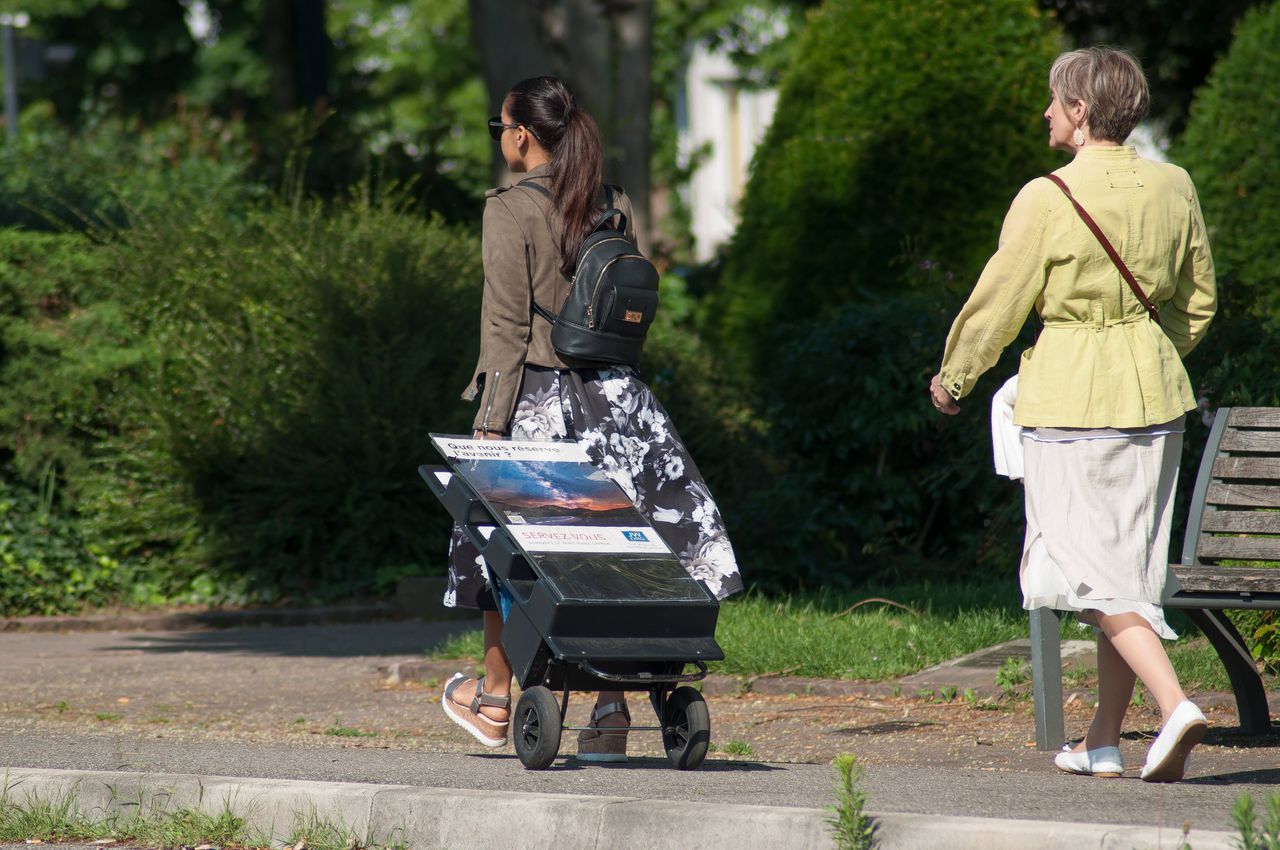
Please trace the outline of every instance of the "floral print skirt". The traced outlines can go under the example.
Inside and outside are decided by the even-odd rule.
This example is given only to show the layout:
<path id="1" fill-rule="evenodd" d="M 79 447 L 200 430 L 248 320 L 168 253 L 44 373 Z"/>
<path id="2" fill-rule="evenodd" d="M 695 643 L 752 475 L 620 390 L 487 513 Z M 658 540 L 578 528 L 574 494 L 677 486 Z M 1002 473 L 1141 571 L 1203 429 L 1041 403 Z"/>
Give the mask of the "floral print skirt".
<path id="1" fill-rule="evenodd" d="M 632 369 L 620 367 L 569 370 L 526 365 L 517 406 L 508 430 L 511 438 L 523 440 L 575 440 L 582 443 L 592 463 L 615 481 L 664 539 L 689 574 L 705 583 L 719 599 L 743 590 L 735 556 L 715 501 L 660 403 Z M 450 540 L 448 584 L 444 599 L 445 606 L 496 610 L 487 573 L 478 551 L 456 524 Z"/>

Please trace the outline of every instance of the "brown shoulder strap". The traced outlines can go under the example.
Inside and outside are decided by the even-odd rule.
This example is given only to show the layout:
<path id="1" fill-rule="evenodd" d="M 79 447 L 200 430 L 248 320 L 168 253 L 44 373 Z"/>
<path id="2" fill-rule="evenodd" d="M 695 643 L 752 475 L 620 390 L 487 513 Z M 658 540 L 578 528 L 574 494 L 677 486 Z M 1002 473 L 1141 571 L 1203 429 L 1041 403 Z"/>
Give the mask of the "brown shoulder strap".
<path id="1" fill-rule="evenodd" d="M 1047 177 L 1058 186 L 1070 201 L 1085 224 L 1092 232 L 1115 265 L 1135 295 L 1155 322 L 1160 323 L 1158 308 L 1147 297 L 1118 253 L 1096 223 L 1074 197 L 1064 181 L 1055 174 L 1048 174 Z"/>

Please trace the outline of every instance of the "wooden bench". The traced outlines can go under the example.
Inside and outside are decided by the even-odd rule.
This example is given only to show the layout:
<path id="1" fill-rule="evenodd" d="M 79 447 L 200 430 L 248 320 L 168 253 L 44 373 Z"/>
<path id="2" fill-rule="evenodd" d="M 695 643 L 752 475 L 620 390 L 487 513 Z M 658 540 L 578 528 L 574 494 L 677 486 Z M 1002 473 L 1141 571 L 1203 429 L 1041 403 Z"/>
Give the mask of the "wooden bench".
<path id="1" fill-rule="evenodd" d="M 1248 647 L 1223 610 L 1229 609 L 1280 609 L 1280 530 L 1280 408 L 1220 408 L 1215 417 L 1199 469 L 1188 517 L 1181 563 L 1171 565 L 1183 588 L 1165 603 L 1166 608 L 1180 608 L 1200 628 L 1223 661 L 1236 698 L 1241 728 L 1246 734 L 1263 734 L 1271 729 L 1265 690 Z M 1063 713 L 1058 612 L 1043 608 L 1031 611 L 1033 692 L 1035 701 L 1037 747 L 1057 750 L 1065 740 Z"/>

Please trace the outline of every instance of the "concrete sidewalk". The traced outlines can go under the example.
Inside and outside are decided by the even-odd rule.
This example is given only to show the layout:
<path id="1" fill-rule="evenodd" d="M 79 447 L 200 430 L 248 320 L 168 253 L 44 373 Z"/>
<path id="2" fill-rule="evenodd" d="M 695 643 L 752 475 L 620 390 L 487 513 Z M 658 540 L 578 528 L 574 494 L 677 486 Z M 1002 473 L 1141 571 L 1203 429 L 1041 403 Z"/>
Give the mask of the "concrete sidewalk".
<path id="1" fill-rule="evenodd" d="M 345 824 L 372 846 L 395 845 L 417 849 L 490 850 L 500 832 L 502 848 L 563 848 L 567 850 L 606 850 L 610 848 L 733 848 L 737 850 L 816 850 L 835 847 L 826 822 L 828 813 L 820 809 L 727 802 L 655 800 L 635 797 L 434 788 L 409 785 L 277 780 L 184 774 L 105 772 L 18 768 L 7 771 L 8 793 L 15 799 L 56 800 L 73 793 L 83 811 L 98 812 L 134 807 L 163 809 L 196 808 L 215 813 L 228 805 L 255 827 L 280 839 L 290 835 L 297 819 L 314 814 Z M 1195 828 L 1166 827 L 880 812 L 871 813 L 879 848 L 906 850 L 946 847 L 950 850 L 1082 850 L 1177 850 L 1185 840 L 1196 850 L 1227 850 L 1234 846 L 1232 833 Z"/>
<path id="2" fill-rule="evenodd" d="M 185 633 L 0 634 L 0 763 L 28 789 L 52 790 L 79 779 L 81 791 L 109 786 L 149 796 L 164 789 L 216 789 L 248 799 L 314 801 L 317 808 L 353 799 L 366 827 L 412 824 L 412 848 L 495 846 L 479 823 L 501 824 L 504 846 L 796 848 L 830 846 L 823 810 L 834 802 L 832 754 L 852 751 L 864 764 L 868 809 L 876 814 L 882 848 L 904 847 L 1180 847 L 1183 824 L 1191 823 L 1193 849 L 1229 847 L 1230 808 L 1240 793 L 1252 794 L 1260 808 L 1280 780 L 1280 750 L 1275 739 L 1237 739 L 1229 700 L 1199 696 L 1216 728 L 1197 754 L 1188 782 L 1150 786 L 1134 777 L 1105 782 L 1060 774 L 1046 755 L 1027 746 L 1032 723 L 1024 705 L 997 712 L 891 695 L 891 685 L 859 688 L 853 683 L 788 683 L 775 694 L 723 687 L 707 689 L 717 751 L 698 772 L 671 771 L 653 735 L 634 735 L 630 764 L 591 767 L 563 757 L 547 772 L 525 772 L 510 750 L 482 754 L 442 717 L 436 698 L 439 681 L 388 683 L 384 670 L 411 661 L 455 626 L 403 622 Z M 1152 719 L 1138 710 L 1123 749 L 1131 769 L 1140 765 Z M 1089 711 L 1069 705 L 1068 730 L 1081 729 Z M 570 721 L 585 715 L 587 699 L 572 704 Z"/>

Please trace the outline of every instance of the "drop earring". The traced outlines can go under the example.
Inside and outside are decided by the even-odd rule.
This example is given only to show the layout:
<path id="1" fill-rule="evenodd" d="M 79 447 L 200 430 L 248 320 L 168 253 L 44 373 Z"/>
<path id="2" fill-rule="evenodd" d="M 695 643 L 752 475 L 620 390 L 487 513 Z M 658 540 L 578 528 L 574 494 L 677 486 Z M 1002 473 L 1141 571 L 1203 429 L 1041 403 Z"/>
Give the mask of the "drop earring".
<path id="1" fill-rule="evenodd" d="M 1077 147 L 1082 147 L 1085 143 L 1086 139 L 1081 129 L 1078 127 L 1073 131 L 1072 138 L 1073 144 Z"/>

